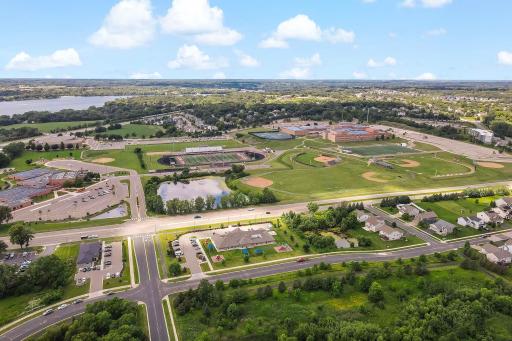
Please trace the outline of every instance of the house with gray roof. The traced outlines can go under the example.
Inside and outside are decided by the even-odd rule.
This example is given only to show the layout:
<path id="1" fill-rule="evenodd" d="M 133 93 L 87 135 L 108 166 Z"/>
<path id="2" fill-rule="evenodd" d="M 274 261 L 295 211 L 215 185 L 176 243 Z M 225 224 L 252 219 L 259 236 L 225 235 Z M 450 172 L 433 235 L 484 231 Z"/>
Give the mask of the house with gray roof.
<path id="1" fill-rule="evenodd" d="M 415 204 L 414 203 L 410 203 L 408 204 L 399 204 L 396 206 L 401 216 L 402 215 L 407 214 L 411 217 L 413 217 L 424 211 L 424 210 L 419 207 Z"/>
<path id="2" fill-rule="evenodd" d="M 483 228 L 485 226 L 485 222 L 476 216 L 471 216 L 467 217 L 459 217 L 456 223 L 462 226 L 466 226 L 471 227 L 478 230 L 479 229 Z"/>
<path id="3" fill-rule="evenodd" d="M 265 229 L 253 229 L 243 230 L 239 228 L 236 228 L 228 231 L 215 232 L 211 238 L 213 244 L 218 251 L 223 251 L 235 249 L 241 249 L 248 248 L 275 243 L 274 237 Z"/>
<path id="4" fill-rule="evenodd" d="M 93 242 L 91 243 L 84 243 L 80 244 L 79 254 L 77 258 L 77 265 L 80 267 L 91 266 L 94 262 L 99 261 L 102 248 L 102 242 Z"/>
<path id="5" fill-rule="evenodd" d="M 418 215 L 417 214 L 413 220 L 413 224 L 415 225 L 419 225 L 421 223 L 430 224 L 435 222 L 438 218 L 436 213 L 432 211 L 426 211 L 424 212 L 420 212 Z"/>
<path id="6" fill-rule="evenodd" d="M 455 225 L 441 219 L 440 219 L 435 222 L 430 224 L 428 228 L 437 234 L 443 236 L 453 233 L 454 229 L 455 229 Z"/>
<path id="7" fill-rule="evenodd" d="M 512 254 L 506 250 L 503 249 L 495 246 L 489 243 L 485 244 L 480 246 L 480 252 L 485 255 L 487 259 L 491 262 L 501 264 L 508 264 L 512 262 Z"/>

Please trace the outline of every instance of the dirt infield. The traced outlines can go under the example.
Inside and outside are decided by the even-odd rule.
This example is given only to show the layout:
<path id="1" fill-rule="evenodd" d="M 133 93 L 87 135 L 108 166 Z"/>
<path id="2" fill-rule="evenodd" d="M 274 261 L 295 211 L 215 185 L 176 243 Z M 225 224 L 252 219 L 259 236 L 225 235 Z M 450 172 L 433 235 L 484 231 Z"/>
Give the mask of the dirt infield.
<path id="1" fill-rule="evenodd" d="M 367 180 L 380 183 L 386 183 L 389 181 L 384 179 L 378 178 L 378 174 L 375 172 L 370 171 L 362 174 L 361 176 Z"/>
<path id="2" fill-rule="evenodd" d="M 405 168 L 415 168 L 419 166 L 420 166 L 420 164 L 419 162 L 414 160 L 403 159 L 399 161 L 402 163 L 398 164 L 398 166 Z"/>
<path id="3" fill-rule="evenodd" d="M 504 168 L 504 165 L 499 163 L 491 162 L 477 162 L 477 165 L 482 167 L 487 168 L 497 169 Z"/>
<path id="4" fill-rule="evenodd" d="M 102 157 L 104 158 L 99 158 L 92 160 L 92 162 L 97 163 L 104 164 L 109 163 L 114 161 L 116 160 L 112 158 Z"/>
<path id="5" fill-rule="evenodd" d="M 244 183 L 250 186 L 260 188 L 265 188 L 270 186 L 274 183 L 272 181 L 261 177 L 250 177 L 248 178 L 243 180 Z"/>
<path id="6" fill-rule="evenodd" d="M 324 163 L 324 164 L 328 165 L 335 161 L 337 159 L 335 158 L 323 155 L 321 155 L 314 158 L 314 160 L 318 162 Z"/>

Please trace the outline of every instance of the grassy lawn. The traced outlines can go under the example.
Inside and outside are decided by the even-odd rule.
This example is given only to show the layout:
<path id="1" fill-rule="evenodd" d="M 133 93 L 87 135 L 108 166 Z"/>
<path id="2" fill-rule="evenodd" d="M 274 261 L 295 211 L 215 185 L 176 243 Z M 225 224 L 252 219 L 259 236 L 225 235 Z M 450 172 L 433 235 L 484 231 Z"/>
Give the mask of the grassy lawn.
<path id="1" fill-rule="evenodd" d="M 21 128 L 22 127 L 37 128 L 41 132 L 49 133 L 56 130 L 67 129 L 71 127 L 77 127 L 75 126 L 85 125 L 94 126 L 95 121 L 74 121 L 72 122 L 56 122 L 34 123 L 24 123 L 11 125 L 2 127 L 2 128 L 9 129 Z"/>
<path id="2" fill-rule="evenodd" d="M 103 289 L 109 289 L 122 286 L 129 285 L 131 284 L 130 277 L 130 265 L 128 257 L 128 249 L 127 240 L 122 240 L 122 252 L 123 268 L 121 272 L 121 277 L 117 278 L 105 279 L 103 281 Z"/>
<path id="3" fill-rule="evenodd" d="M 415 203 L 423 209 L 433 211 L 437 214 L 439 218 L 454 224 L 457 224 L 458 217 L 463 216 L 472 216 L 481 211 L 488 209 L 491 202 L 497 198 L 496 196 L 477 198 L 468 198 L 435 202 L 423 202 L 419 201 Z M 487 231 L 482 231 L 467 227 L 457 226 L 456 231 L 450 235 L 445 237 L 437 236 L 443 239 L 449 239 L 465 237 L 476 235 L 489 232 Z M 512 227 L 507 222 L 500 227 L 495 230 L 506 229 Z"/>
<path id="4" fill-rule="evenodd" d="M 170 317 L 170 313 L 168 307 L 168 306 L 165 300 L 163 300 L 162 303 L 162 305 L 164 313 L 166 320 L 166 325 L 167 327 L 170 340 L 173 341 L 175 340 L 172 326 L 172 322 Z"/>
<path id="5" fill-rule="evenodd" d="M 360 228 L 348 231 L 347 236 L 351 238 L 365 237 L 371 240 L 371 245 L 366 247 L 359 247 L 352 249 L 347 250 L 383 250 L 387 249 L 414 245 L 423 243 L 423 240 L 417 237 L 411 235 L 407 235 L 406 237 L 399 240 L 394 241 L 390 241 L 384 240 L 380 237 L 378 233 L 370 232 Z"/>
<path id="6" fill-rule="evenodd" d="M 329 293 L 321 290 L 309 291 L 303 290 L 299 301 L 292 297 L 286 292 L 282 294 L 275 289 L 272 298 L 258 299 L 255 296 L 257 288 L 266 285 L 276 288 L 279 281 L 283 280 L 289 289 L 295 279 L 305 280 L 295 272 L 261 278 L 244 287 L 249 293 L 249 300 L 242 304 L 243 315 L 233 329 L 222 329 L 222 337 L 226 339 L 251 339 L 260 340 L 273 338 L 272 331 L 281 326 L 284 320 L 291 318 L 297 323 L 309 320 L 311 316 L 324 317 L 330 317 L 335 320 L 342 320 L 353 319 L 369 323 L 374 323 L 383 328 L 391 327 L 399 318 L 405 306 L 414 298 L 423 296 L 425 291 L 418 286 L 419 277 L 414 275 L 407 275 L 402 277 L 394 276 L 379 280 L 384 292 L 384 304 L 382 308 L 373 307 L 369 302 L 367 293 L 358 290 L 357 285 L 347 284 L 343 286 L 343 292 L 339 297 L 335 297 Z M 436 284 L 444 284 L 455 289 L 461 287 L 479 289 L 489 280 L 494 279 L 483 272 L 464 270 L 455 265 L 433 264 L 428 275 L 423 276 L 424 280 Z M 196 340 L 201 333 L 205 332 L 214 339 L 218 334 L 217 325 L 220 308 L 211 306 L 211 315 L 210 319 L 204 319 L 201 309 L 195 309 L 184 315 L 174 314 L 180 340 Z M 495 333 L 509 336 L 512 328 L 508 325 L 512 322 L 511 316 L 506 316 L 502 321 L 492 317 L 491 323 L 496 324 Z M 333 270 L 317 274 L 313 277 L 340 276 L 349 270 L 343 267 L 333 266 Z M 407 298 L 405 302 L 401 301 L 396 292 L 407 292 Z M 224 295 L 230 295 L 234 289 L 226 289 Z M 363 306 L 371 310 L 367 313 L 361 312 Z"/>
<path id="7" fill-rule="evenodd" d="M 135 124 L 128 124 L 124 125 L 123 124 L 121 129 L 109 130 L 106 132 L 109 134 L 115 134 L 120 135 L 124 137 L 131 138 L 148 138 L 155 135 L 159 131 L 164 131 L 161 127 L 153 125 Z"/>
<path id="8" fill-rule="evenodd" d="M 302 249 L 304 242 L 295 232 L 283 224 L 278 228 L 273 229 L 277 234 L 275 237 L 276 243 L 257 247 L 249 249 L 249 261 L 245 263 L 244 256 L 241 249 L 218 252 L 213 246 L 213 243 L 210 247 L 210 239 L 205 239 L 201 240 L 202 245 L 213 266 L 214 270 L 228 268 L 237 266 L 248 265 L 285 258 L 298 256 L 307 254 Z M 273 248 L 281 244 L 286 244 L 292 247 L 292 251 L 279 253 Z M 216 255 L 220 255 L 224 256 L 224 262 L 214 263 L 212 257 Z M 311 253 L 315 253 L 314 249 Z"/>
<path id="9" fill-rule="evenodd" d="M 475 199 L 476 198 L 468 198 L 435 202 L 425 202 L 417 201 L 416 204 L 424 209 L 433 211 L 437 214 L 439 218 L 447 221 L 456 224 L 458 217 L 475 215 L 479 212 L 488 209 L 491 202 L 495 200 L 498 197 L 493 196 L 491 197 L 487 197 Z"/>
<path id="10" fill-rule="evenodd" d="M 13 296 L 0 299 L 0 327 L 35 310 L 42 308 L 39 302 L 40 298 L 46 294 L 49 290 L 44 290 L 39 292 L 26 294 L 18 296 Z M 63 259 L 68 259 L 75 262 L 79 251 L 79 244 L 66 244 L 58 247 L 55 251 L 55 255 Z M 87 284 L 79 287 L 75 285 L 72 276 L 69 283 L 62 289 L 64 293 L 62 300 L 82 295 L 87 293 L 89 289 Z"/>
<path id="11" fill-rule="evenodd" d="M 290 202 L 327 199 L 337 197 L 404 191 L 427 188 L 439 188 L 511 179 L 512 175 L 512 165 L 506 164 L 500 169 L 494 169 L 478 167 L 475 173 L 466 175 L 438 178 L 432 178 L 435 173 L 439 174 L 443 171 L 451 172 L 460 170 L 469 171 L 466 167 L 450 162 L 446 162 L 440 159 L 447 157 L 451 162 L 456 156 L 446 153 L 438 153 L 438 159 L 432 161 L 432 156 L 424 162 L 424 166 L 413 168 L 396 167 L 392 169 L 388 169 L 375 165 L 369 165 L 365 160 L 350 156 L 342 156 L 342 162 L 330 167 L 310 167 L 293 161 L 294 157 L 307 149 L 289 150 L 269 163 L 272 167 L 268 169 L 249 170 L 249 173 L 254 176 L 259 176 L 270 180 L 274 183 L 270 187 L 282 202 Z M 240 189 L 255 190 L 260 190 L 245 184 L 240 180 L 234 182 Z M 468 164 L 467 160 L 460 157 L 459 161 Z M 362 176 L 372 171 L 370 178 Z M 443 163 L 445 168 L 437 167 L 438 163 Z"/>
<path id="12" fill-rule="evenodd" d="M 157 258 L 158 265 L 160 270 L 159 272 L 162 278 L 166 278 L 171 277 L 169 273 L 169 267 L 171 264 L 178 263 L 183 266 L 186 262 L 185 257 L 181 257 L 181 262 L 176 257 L 172 257 L 167 254 L 168 242 L 171 242 L 175 240 L 179 237 L 179 232 L 165 232 L 163 233 L 158 233 L 155 239 L 155 243 Z M 187 274 L 184 273 L 180 275 Z"/>
<path id="13" fill-rule="evenodd" d="M 97 159 L 106 158 L 113 159 L 113 161 L 105 164 L 105 165 L 122 168 L 133 169 L 142 174 L 145 171 L 141 167 L 136 154 L 132 151 L 128 150 L 96 150 L 98 151 L 87 150 L 84 154 L 84 161 L 92 162 L 94 163 Z"/>
<path id="14" fill-rule="evenodd" d="M 25 223 L 24 225 L 31 228 L 31 230 L 35 233 L 64 230 L 100 226 L 111 225 L 115 225 L 123 223 L 127 218 L 125 217 L 120 217 L 116 218 L 111 218 L 94 220 L 74 221 L 46 222 L 33 222 Z M 0 226 L 0 236 L 6 236 L 8 233 L 9 227 L 13 224 L 4 224 Z"/>
<path id="15" fill-rule="evenodd" d="M 14 167 L 18 171 L 22 171 L 34 168 L 37 166 L 33 164 L 40 160 L 52 160 L 58 158 L 67 158 L 80 159 L 80 155 L 83 150 L 74 150 L 68 150 L 50 151 L 46 152 L 44 151 L 40 152 L 34 151 L 24 151 L 21 156 L 11 161 L 9 167 Z M 27 164 L 25 160 L 32 160 L 32 164 Z"/>
<path id="16" fill-rule="evenodd" d="M 295 158 L 295 161 L 308 166 L 313 167 L 325 167 L 324 163 L 316 161 L 315 158 L 321 155 L 320 153 L 310 152 L 299 153 Z"/>
<path id="17" fill-rule="evenodd" d="M 386 144 L 380 144 L 379 141 L 375 141 L 374 144 L 363 146 L 343 146 L 343 147 L 352 151 L 352 153 L 364 156 L 376 156 L 388 154 L 394 154 L 413 153 L 417 152 L 417 150 L 405 147 L 403 147 L 397 143 L 391 144 L 390 143 Z"/>
<path id="18" fill-rule="evenodd" d="M 139 273 L 137 260 L 135 252 L 134 242 L 133 240 L 131 241 L 132 245 L 132 255 L 134 270 L 134 277 L 135 283 L 139 283 Z"/>
<path id="19" fill-rule="evenodd" d="M 441 153 L 439 158 L 432 154 L 414 155 L 404 157 L 388 159 L 388 161 L 400 167 L 401 164 L 406 164 L 408 159 L 409 160 L 415 161 L 420 164 L 416 167 L 406 168 L 408 171 L 431 176 L 452 174 L 465 173 L 469 173 L 472 167 L 471 164 L 467 164 L 455 157 L 451 158 Z"/>

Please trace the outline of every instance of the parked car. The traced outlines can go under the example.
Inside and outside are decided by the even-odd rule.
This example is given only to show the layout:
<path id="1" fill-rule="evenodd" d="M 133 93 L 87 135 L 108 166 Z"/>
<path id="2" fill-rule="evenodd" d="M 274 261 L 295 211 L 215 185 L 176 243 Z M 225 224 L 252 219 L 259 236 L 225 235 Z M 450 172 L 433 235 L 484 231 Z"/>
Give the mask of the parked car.
<path id="1" fill-rule="evenodd" d="M 82 300 L 84 299 L 75 299 L 73 302 L 73 304 L 78 304 L 84 301 Z"/>
<path id="2" fill-rule="evenodd" d="M 114 294 L 114 292 L 112 291 L 106 291 L 105 294 L 109 296 Z"/>
<path id="3" fill-rule="evenodd" d="M 105 253 L 104 256 L 107 257 L 111 257 L 111 253 L 109 252 L 107 253 Z"/>
<path id="4" fill-rule="evenodd" d="M 196 215 L 195 217 L 194 215 L 194 219 L 199 219 L 202 217 L 200 215 Z"/>
<path id="5" fill-rule="evenodd" d="M 306 261 L 307 259 L 303 257 L 300 258 L 296 261 L 300 263 L 301 263 Z"/>
<path id="6" fill-rule="evenodd" d="M 66 303 L 63 303 L 65 304 L 60 304 L 62 305 L 58 306 L 57 310 L 61 310 L 64 309 L 70 305 Z"/>
<path id="7" fill-rule="evenodd" d="M 110 273 L 106 273 L 106 279 L 110 279 L 111 278 L 111 274 Z"/>
<path id="8" fill-rule="evenodd" d="M 110 265 L 113 263 L 110 261 L 105 261 L 105 265 Z"/>
<path id="9" fill-rule="evenodd" d="M 46 316 L 54 312 L 54 309 L 50 309 L 52 308 L 48 309 L 45 311 L 44 311 L 42 315 L 45 316 Z"/>

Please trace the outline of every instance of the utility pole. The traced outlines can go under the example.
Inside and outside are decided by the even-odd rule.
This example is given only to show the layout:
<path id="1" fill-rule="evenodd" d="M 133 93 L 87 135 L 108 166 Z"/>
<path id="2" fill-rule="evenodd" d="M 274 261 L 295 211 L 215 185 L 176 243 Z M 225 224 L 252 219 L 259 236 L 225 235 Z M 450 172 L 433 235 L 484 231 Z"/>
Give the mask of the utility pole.
<path id="1" fill-rule="evenodd" d="M 369 108 L 367 108 L 367 125 L 369 122 Z"/>

